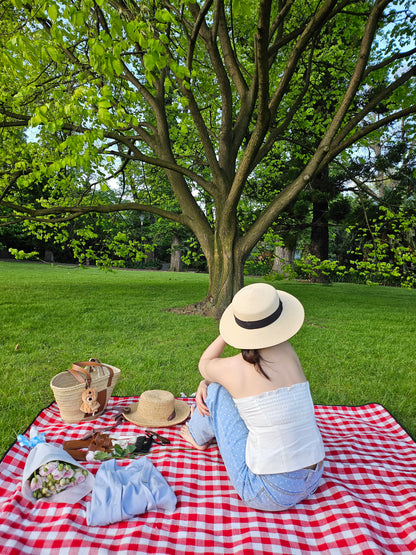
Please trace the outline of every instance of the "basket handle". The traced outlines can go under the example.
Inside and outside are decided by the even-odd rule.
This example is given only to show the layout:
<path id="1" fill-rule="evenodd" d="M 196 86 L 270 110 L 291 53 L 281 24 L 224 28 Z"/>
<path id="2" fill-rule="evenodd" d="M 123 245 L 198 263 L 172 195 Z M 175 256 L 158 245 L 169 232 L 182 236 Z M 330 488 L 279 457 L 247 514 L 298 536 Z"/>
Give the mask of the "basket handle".
<path id="1" fill-rule="evenodd" d="M 91 383 L 91 376 L 90 371 L 84 367 L 104 367 L 108 369 L 109 373 L 109 377 L 107 387 L 111 386 L 114 373 L 112 368 L 105 364 L 101 363 L 96 359 L 87 362 L 86 361 L 73 363 L 72 368 L 67 370 L 75 377 L 77 381 L 81 383 L 85 383 L 86 388 L 90 387 Z M 84 377 L 81 376 L 80 373 L 84 375 Z"/>

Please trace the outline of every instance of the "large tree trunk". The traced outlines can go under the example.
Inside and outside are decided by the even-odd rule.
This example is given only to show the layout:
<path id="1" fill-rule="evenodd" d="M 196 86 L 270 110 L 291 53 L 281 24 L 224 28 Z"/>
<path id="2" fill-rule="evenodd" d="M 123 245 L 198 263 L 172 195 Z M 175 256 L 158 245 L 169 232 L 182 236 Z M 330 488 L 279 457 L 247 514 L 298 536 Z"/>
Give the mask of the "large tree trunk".
<path id="1" fill-rule="evenodd" d="M 209 312 L 214 318 L 219 319 L 225 309 L 231 302 L 237 291 L 243 287 L 244 283 L 244 275 L 243 271 L 244 265 L 244 261 L 238 259 L 237 255 L 231 256 L 223 250 L 222 252 L 216 252 L 212 261 L 209 265 L 209 273 L 210 277 L 208 294 L 206 298 L 206 303 L 210 308 Z"/>
<path id="2" fill-rule="evenodd" d="M 198 313 L 219 319 L 225 309 L 231 302 L 237 291 L 243 287 L 244 283 L 244 266 L 247 255 L 247 248 L 243 249 L 236 244 L 236 226 L 224 226 L 218 225 L 214 235 L 208 240 L 203 241 L 200 235 L 200 245 L 204 245 L 204 252 L 207 261 L 209 276 L 209 286 L 207 295 L 203 301 L 177 310 L 178 312 L 191 313 Z"/>
<path id="3" fill-rule="evenodd" d="M 213 317 L 218 320 L 225 309 L 231 302 L 235 294 L 244 284 L 244 275 L 243 270 L 244 266 L 244 262 L 236 256 L 230 256 L 223 250 L 220 252 L 216 251 L 212 257 L 208 258 L 209 278 L 209 287 L 207 296 L 203 301 L 181 308 L 173 309 L 174 312 L 189 314 L 200 314 Z"/>

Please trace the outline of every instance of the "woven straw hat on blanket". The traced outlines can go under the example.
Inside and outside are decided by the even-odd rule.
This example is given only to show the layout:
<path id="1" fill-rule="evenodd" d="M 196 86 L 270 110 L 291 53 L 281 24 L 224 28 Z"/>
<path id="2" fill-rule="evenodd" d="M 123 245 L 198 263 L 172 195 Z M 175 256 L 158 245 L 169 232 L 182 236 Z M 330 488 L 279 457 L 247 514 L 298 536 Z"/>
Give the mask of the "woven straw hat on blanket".
<path id="1" fill-rule="evenodd" d="M 173 394 L 168 391 L 160 390 L 149 390 L 142 393 L 138 402 L 130 405 L 129 412 L 122 414 L 127 420 L 139 426 L 148 427 L 169 427 L 181 423 L 189 416 L 190 410 L 190 406 L 185 402 L 174 398 Z"/>

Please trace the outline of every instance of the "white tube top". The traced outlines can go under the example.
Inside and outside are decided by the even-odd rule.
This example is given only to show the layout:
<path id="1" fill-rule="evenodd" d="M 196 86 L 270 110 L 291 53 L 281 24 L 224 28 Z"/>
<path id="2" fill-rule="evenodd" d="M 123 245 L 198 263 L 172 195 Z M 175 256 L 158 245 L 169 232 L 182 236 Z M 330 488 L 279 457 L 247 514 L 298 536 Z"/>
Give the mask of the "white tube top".
<path id="1" fill-rule="evenodd" d="M 317 463 L 324 458 L 324 447 L 320 432 L 315 420 L 314 407 L 308 381 L 257 395 L 234 400 L 239 412 L 249 431 L 246 447 L 246 462 L 251 471 L 256 474 L 270 474 L 294 471 Z"/>

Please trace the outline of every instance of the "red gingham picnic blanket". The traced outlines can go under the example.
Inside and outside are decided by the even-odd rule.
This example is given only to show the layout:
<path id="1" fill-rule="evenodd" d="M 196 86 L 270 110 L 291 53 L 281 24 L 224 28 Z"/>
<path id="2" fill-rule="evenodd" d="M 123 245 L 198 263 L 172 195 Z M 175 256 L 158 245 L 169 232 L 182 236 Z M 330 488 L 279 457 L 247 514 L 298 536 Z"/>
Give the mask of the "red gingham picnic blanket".
<path id="1" fill-rule="evenodd" d="M 39 501 L 36 505 L 22 498 L 20 482 L 28 450 L 15 443 L 0 463 L 0 553 L 7 554 L 105 555 L 112 552 L 123 554 L 140 553 L 180 554 L 187 553 L 244 554 L 290 554 L 321 553 L 339 555 L 360 554 L 416 553 L 416 444 L 387 411 L 377 403 L 358 407 L 315 406 L 317 421 L 322 433 L 326 450 L 326 460 L 322 483 L 314 495 L 293 509 L 279 513 L 263 512 L 247 508 L 234 491 L 228 479 L 220 454 L 215 443 L 205 451 L 192 450 L 179 434 L 180 426 L 155 430 L 171 440 L 169 447 L 154 445 L 148 457 L 165 478 L 177 496 L 177 506 L 174 513 L 148 512 L 129 520 L 102 527 L 87 527 L 86 508 L 90 495 L 74 505 L 54 504 Z M 42 411 L 33 423 L 49 442 L 59 444 L 68 439 L 77 439 L 93 428 L 111 424 L 115 406 L 127 406 L 139 397 L 111 398 L 105 414 L 96 421 L 71 425 L 63 424 L 55 403 Z M 125 435 L 144 432 L 129 422 L 114 430 Z M 84 463 L 95 475 L 100 462 Z M 193 399 L 184 399 L 192 405 Z"/>

